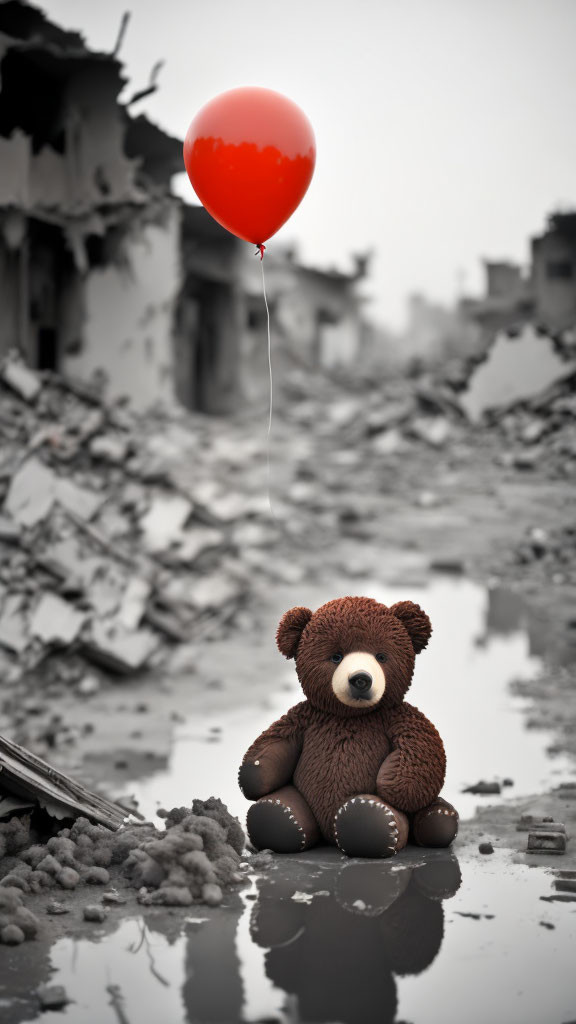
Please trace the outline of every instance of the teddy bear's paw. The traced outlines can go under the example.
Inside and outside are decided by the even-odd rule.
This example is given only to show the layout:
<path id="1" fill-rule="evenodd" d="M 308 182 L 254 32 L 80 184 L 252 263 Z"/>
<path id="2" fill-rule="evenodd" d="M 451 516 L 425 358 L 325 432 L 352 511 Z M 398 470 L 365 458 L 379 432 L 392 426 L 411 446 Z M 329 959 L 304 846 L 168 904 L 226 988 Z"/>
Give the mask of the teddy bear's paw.
<path id="1" fill-rule="evenodd" d="M 259 800 L 250 807 L 247 816 L 247 830 L 251 843 L 258 849 L 268 849 L 280 853 L 291 853 L 300 852 L 316 843 L 319 837 L 319 830 L 311 811 L 304 800 L 294 787 L 285 788 Z"/>
<path id="2" fill-rule="evenodd" d="M 346 801 L 334 816 L 334 838 L 339 848 L 349 856 L 384 858 L 392 857 L 406 844 L 408 825 L 406 817 L 403 813 L 396 810 L 376 796 L 370 795 L 359 795 Z"/>
<path id="3" fill-rule="evenodd" d="M 434 802 L 415 814 L 412 823 L 412 832 L 414 840 L 420 846 L 443 848 L 450 846 L 457 834 L 459 821 L 458 814 L 454 807 L 442 798 L 438 798 Z"/>

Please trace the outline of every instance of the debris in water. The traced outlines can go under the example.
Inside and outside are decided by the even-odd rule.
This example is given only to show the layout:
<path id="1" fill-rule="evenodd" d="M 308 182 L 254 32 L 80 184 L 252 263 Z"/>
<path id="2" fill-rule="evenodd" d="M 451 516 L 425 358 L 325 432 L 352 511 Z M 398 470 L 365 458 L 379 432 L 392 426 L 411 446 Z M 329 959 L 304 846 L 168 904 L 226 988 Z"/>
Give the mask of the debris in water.
<path id="1" fill-rule="evenodd" d="M 462 792 L 477 795 L 483 795 L 500 794 L 501 790 L 501 784 L 498 782 L 487 782 L 482 780 L 477 783 L 462 790 Z"/>
<path id="2" fill-rule="evenodd" d="M 69 1004 L 70 1000 L 63 985 L 42 985 L 37 991 L 40 1004 L 42 1010 L 58 1010 Z"/>
<path id="3" fill-rule="evenodd" d="M 104 922 L 107 916 L 106 910 L 103 906 L 95 904 L 84 906 L 83 913 L 84 921 L 100 923 Z"/>

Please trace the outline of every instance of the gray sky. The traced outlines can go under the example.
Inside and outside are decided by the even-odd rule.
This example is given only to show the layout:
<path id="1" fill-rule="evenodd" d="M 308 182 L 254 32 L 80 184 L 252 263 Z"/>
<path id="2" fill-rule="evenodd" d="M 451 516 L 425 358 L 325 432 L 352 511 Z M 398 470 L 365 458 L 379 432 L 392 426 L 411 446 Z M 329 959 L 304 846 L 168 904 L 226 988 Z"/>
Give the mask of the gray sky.
<path id="1" fill-rule="evenodd" d="M 275 237 L 298 242 L 304 260 L 347 267 L 349 253 L 372 247 L 377 251 L 372 288 L 378 318 L 399 325 L 407 292 L 418 289 L 443 302 L 455 298 L 459 280 L 469 292 L 481 287 L 480 257 L 527 260 L 527 236 L 540 230 L 546 213 L 553 207 L 576 205 L 576 0 L 285 0 L 125 0 L 133 15 L 121 53 L 133 89 L 145 86 L 154 61 L 165 59 L 158 93 L 134 107 L 182 138 L 196 110 L 217 93 L 239 85 L 262 85 L 287 94 L 305 110 L 316 131 L 318 154 L 315 176 L 300 208 Z M 114 44 L 124 3 L 111 0 L 35 0 L 64 27 L 81 29 L 92 47 L 109 50 Z M 179 193 L 192 195 L 184 182 Z"/>

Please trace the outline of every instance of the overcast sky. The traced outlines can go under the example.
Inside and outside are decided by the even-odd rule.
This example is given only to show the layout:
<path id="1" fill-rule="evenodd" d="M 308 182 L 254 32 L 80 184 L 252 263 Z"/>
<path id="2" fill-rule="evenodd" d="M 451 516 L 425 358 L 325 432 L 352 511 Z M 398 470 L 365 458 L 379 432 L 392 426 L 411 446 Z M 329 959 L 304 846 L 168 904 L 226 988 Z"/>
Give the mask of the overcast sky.
<path id="1" fill-rule="evenodd" d="M 347 267 L 350 252 L 374 248 L 377 254 L 371 286 L 380 319 L 399 325 L 407 292 L 420 289 L 441 302 L 453 300 L 460 286 L 470 293 L 481 287 L 481 257 L 527 260 L 528 236 L 540 230 L 549 209 L 576 205 L 576 0 L 284 0 L 124 0 L 133 14 L 121 53 L 131 82 L 124 94 L 145 85 L 154 62 L 165 59 L 158 93 L 133 108 L 182 138 L 195 112 L 214 95 L 238 85 L 262 85 L 287 94 L 303 108 L 314 125 L 318 147 L 317 172 L 299 209 L 276 238 L 297 241 L 304 261 Z M 120 0 L 47 0 L 39 5 L 62 26 L 81 29 L 92 47 L 109 51 L 113 47 L 124 5 Z"/>

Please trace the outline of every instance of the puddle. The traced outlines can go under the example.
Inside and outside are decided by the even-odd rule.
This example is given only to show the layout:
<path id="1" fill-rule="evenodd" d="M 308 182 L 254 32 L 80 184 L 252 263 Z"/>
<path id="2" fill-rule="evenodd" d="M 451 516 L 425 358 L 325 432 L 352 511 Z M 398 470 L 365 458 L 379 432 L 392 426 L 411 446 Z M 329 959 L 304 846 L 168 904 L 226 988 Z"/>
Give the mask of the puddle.
<path id="1" fill-rule="evenodd" d="M 507 607 L 500 592 L 498 603 L 488 591 L 469 580 L 446 577 L 434 578 L 427 587 L 409 587 L 410 598 L 422 605 L 431 617 L 434 633 L 428 649 L 417 658 L 415 676 L 407 698 L 427 715 L 439 730 L 447 750 L 448 766 L 444 795 L 458 807 L 461 817 L 471 817 L 481 801 L 497 802 L 508 797 L 530 795 L 572 773 L 572 762 L 564 754 L 551 758 L 545 751 L 553 742 L 553 733 L 526 729 L 524 711 L 529 702 L 510 693 L 509 684 L 516 679 L 530 679 L 542 670 L 542 659 L 531 652 L 531 639 L 522 619 L 504 617 L 501 626 L 497 606 Z M 339 592 L 336 588 L 300 587 L 282 592 L 283 602 L 270 611 L 270 677 L 274 681 L 265 697 L 256 704 L 247 697 L 245 706 L 211 713 L 203 707 L 175 728 L 168 767 L 143 779 L 135 779 L 125 788 L 136 795 L 143 813 L 153 816 L 169 795 L 172 804 L 188 804 L 192 795 L 206 798 L 216 792 L 243 821 L 247 805 L 237 787 L 237 769 L 249 744 L 273 721 L 303 697 L 292 665 L 275 654 L 274 641 L 275 623 L 291 604 L 308 604 L 313 609 Z M 388 605 L 406 597 L 406 589 L 387 586 L 373 581 L 356 581 L 346 592 L 370 595 Z M 461 791 L 481 779 L 489 781 L 513 779 L 513 786 L 504 788 L 501 796 L 479 797 Z"/>
<path id="2" fill-rule="evenodd" d="M 549 904 L 538 899 L 550 891 L 550 877 L 538 869 L 506 864 L 505 855 L 496 854 L 489 862 L 462 865 L 447 851 L 435 851 L 424 859 L 411 850 L 403 865 L 369 861 L 350 861 L 333 851 L 313 851 L 307 855 L 282 859 L 282 869 L 255 880 L 243 896 L 243 907 L 191 915 L 175 940 L 159 916 L 156 926 L 133 919 L 123 920 L 113 933 L 91 942 L 63 938 L 52 949 L 53 984 L 64 983 L 73 1002 L 63 1017 L 77 1024 L 114 1022 L 205 1024 L 324 1022 L 328 1024 L 382 1024 L 406 1020 L 414 1024 L 484 1024 L 485 1020 L 529 1024 L 572 1020 L 576 1004 L 571 953 L 576 935 L 576 915 L 572 904 Z M 43 1022 L 62 1021 L 62 1014 L 44 1013 Z M 21 1021 L 36 1019 L 32 1013 L 17 1018 Z"/>

